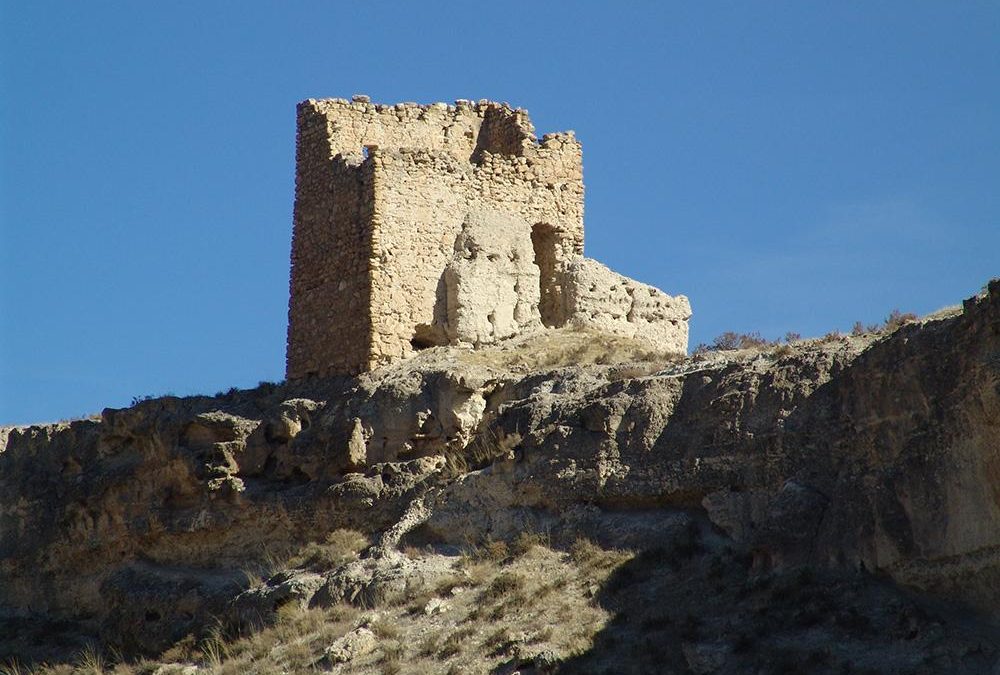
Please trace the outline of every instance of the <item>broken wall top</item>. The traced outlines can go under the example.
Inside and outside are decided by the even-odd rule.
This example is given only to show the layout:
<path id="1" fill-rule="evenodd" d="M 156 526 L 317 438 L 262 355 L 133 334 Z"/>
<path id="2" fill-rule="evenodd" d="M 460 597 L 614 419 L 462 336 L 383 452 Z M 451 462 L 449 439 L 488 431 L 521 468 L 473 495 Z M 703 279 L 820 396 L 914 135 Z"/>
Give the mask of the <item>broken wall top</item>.
<path id="1" fill-rule="evenodd" d="M 366 148 L 376 147 L 385 150 L 408 148 L 445 153 L 458 159 L 480 163 L 485 155 L 530 156 L 540 144 L 526 110 L 484 100 L 475 102 L 459 99 L 454 105 L 403 103 L 389 105 L 372 103 L 362 96 L 357 96 L 351 101 L 344 99 L 309 99 L 300 103 L 298 108 L 300 133 L 322 132 L 329 144 L 330 156 L 364 157 Z M 580 148 L 573 131 L 543 136 L 541 146 L 555 148 L 567 143 Z"/>

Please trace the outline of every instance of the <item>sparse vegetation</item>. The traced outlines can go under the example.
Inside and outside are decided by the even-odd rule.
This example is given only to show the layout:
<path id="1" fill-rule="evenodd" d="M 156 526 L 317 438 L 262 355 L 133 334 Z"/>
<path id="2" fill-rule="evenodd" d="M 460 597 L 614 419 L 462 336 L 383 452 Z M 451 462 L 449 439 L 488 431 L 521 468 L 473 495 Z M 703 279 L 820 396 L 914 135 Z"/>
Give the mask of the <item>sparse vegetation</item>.
<path id="1" fill-rule="evenodd" d="M 445 453 L 446 464 L 443 473 L 447 477 L 455 477 L 487 466 L 501 459 L 509 457 L 522 440 L 521 436 L 517 433 L 507 434 L 501 429 L 489 426 L 485 426 L 467 447 L 450 449 Z"/>
<path id="2" fill-rule="evenodd" d="M 634 555 L 633 553 L 614 549 L 604 549 L 587 538 L 579 538 L 572 545 L 569 552 L 571 558 L 586 576 L 592 576 L 596 573 L 606 571 L 621 564 Z"/>
<path id="3" fill-rule="evenodd" d="M 465 554 L 458 564 L 463 567 L 468 568 L 482 562 L 497 564 L 504 562 L 510 556 L 510 550 L 507 544 L 502 540 L 495 540 L 491 538 L 487 538 L 481 545 L 467 547 Z"/>
<path id="4" fill-rule="evenodd" d="M 702 355 L 714 351 L 755 350 L 760 351 L 771 350 L 775 356 L 784 356 L 792 353 L 789 345 L 802 341 L 802 335 L 796 332 L 787 332 L 783 339 L 766 339 L 758 332 L 739 333 L 728 330 L 716 337 L 711 344 L 698 344 L 693 351 L 693 355 Z M 908 323 L 918 320 L 917 315 L 894 309 L 881 324 L 865 324 L 859 321 L 855 322 L 849 334 L 856 337 L 868 334 L 881 334 L 890 333 Z M 820 338 L 818 342 L 825 343 L 843 340 L 845 335 L 835 330 L 829 332 Z"/>
<path id="5" fill-rule="evenodd" d="M 377 649 L 340 666 L 347 673 L 453 672 L 487 672 L 525 645 L 537 650 L 553 649 L 562 654 L 577 654 L 591 644 L 593 635 L 605 625 L 609 615 L 587 597 L 589 583 L 601 583 L 614 568 L 608 561 L 626 559 L 620 551 L 606 551 L 591 543 L 578 545 L 578 553 L 592 565 L 584 576 L 570 556 L 551 550 L 546 534 L 524 533 L 509 544 L 489 540 L 456 564 L 456 572 L 431 585 L 414 585 L 406 599 L 420 605 L 424 594 L 445 598 L 445 618 L 435 620 L 423 611 L 411 612 L 402 604 L 391 602 L 366 610 L 341 604 L 329 609 L 308 609 L 294 602 L 282 606 L 273 624 L 250 633 L 227 634 L 219 627 L 201 640 L 188 639 L 163 656 L 175 663 L 193 663 L 212 675 L 249 675 L 281 671 L 300 672 L 323 666 L 324 649 L 359 626 L 366 626 L 378 637 Z M 356 549 L 361 540 L 356 533 L 338 531 L 330 544 L 336 551 Z M 419 639 L 411 638 L 418 626 L 430 626 Z M 310 559 L 309 550 L 299 556 L 305 561 Z M 121 675 L 140 671 L 123 669 Z"/>
<path id="6" fill-rule="evenodd" d="M 484 641 L 483 646 L 489 655 L 494 656 L 498 656 L 504 653 L 512 646 L 513 642 L 510 635 L 509 629 L 505 627 L 492 632 Z"/>
<path id="7" fill-rule="evenodd" d="M 603 556 L 604 550 L 595 544 L 590 539 L 584 538 L 578 538 L 572 545 L 569 552 L 571 557 L 575 563 L 582 567 L 590 566 L 591 563 Z"/>
<path id="8" fill-rule="evenodd" d="M 128 664 L 95 652 L 81 654 L 73 663 L 27 670 L 10 663 L 0 674 L 69 675 L 112 672 L 118 675 L 178 675 L 189 664 L 210 675 L 262 675 L 273 672 L 307 672 L 330 669 L 324 653 L 331 644 L 365 626 L 378 639 L 377 645 L 336 666 L 343 674 L 423 672 L 461 673 L 490 672 L 514 658 L 528 662 L 534 654 L 546 654 L 544 663 L 560 664 L 555 672 L 605 672 L 601 654 L 611 654 L 624 671 L 648 672 L 651 667 L 672 668 L 682 646 L 723 635 L 730 654 L 741 663 L 763 665 L 762 673 L 800 663 L 820 669 L 843 662 L 843 656 L 827 648 L 798 647 L 787 639 L 804 631 L 824 631 L 858 640 L 873 640 L 888 629 L 914 636 L 913 625 L 932 623 L 935 618 L 906 605 L 893 612 L 895 624 L 887 628 L 864 604 L 844 604 L 841 598 L 857 596 L 860 581 L 833 588 L 823 572 L 807 567 L 752 578 L 742 552 L 703 541 L 693 520 L 661 545 L 638 553 L 605 548 L 586 538 L 577 539 L 565 554 L 551 549 L 545 535 L 524 533 L 507 546 L 502 558 L 497 542 L 479 548 L 494 553 L 457 560 L 455 573 L 432 585 L 413 585 L 411 601 L 429 588 L 447 599 L 441 614 L 410 613 L 400 603 L 386 603 L 367 610 L 342 604 L 326 609 L 309 609 L 292 602 L 282 607 L 274 624 L 251 632 L 226 633 L 220 623 L 203 639 L 187 638 L 156 660 Z M 745 625 L 721 624 L 720 616 L 731 622 L 733 602 L 749 610 Z"/>
<path id="9" fill-rule="evenodd" d="M 394 637 L 379 635 L 383 641 L 380 646 L 382 654 L 381 663 L 383 666 L 383 672 L 397 672 L 391 666 L 398 665 L 402 658 L 405 652 L 404 646 Z M 393 636 L 398 636 L 398 631 L 393 633 Z M 385 666 L 389 666 L 388 670 Z"/>
<path id="10" fill-rule="evenodd" d="M 49 675 L 80 673 L 177 673 L 188 667 L 213 675 L 330 670 L 341 672 L 496 672 L 528 664 L 541 653 L 535 669 L 544 672 L 578 658 L 589 667 L 609 653 L 626 659 L 634 653 L 678 672 L 707 645 L 756 673 L 808 663 L 820 669 L 846 663 L 837 642 L 919 641 L 921 648 L 946 629 L 936 618 L 880 603 L 890 592 L 865 590 L 864 581 L 844 582 L 843 571 L 825 566 L 790 568 L 798 558 L 779 536 L 777 549 L 768 549 L 772 523 L 759 530 L 762 546 L 728 538 L 725 517 L 748 506 L 740 478 L 722 498 L 670 487 L 668 492 L 606 490 L 596 502 L 589 496 L 549 532 L 525 531 L 511 538 L 511 528 L 523 522 L 545 527 L 566 493 L 540 494 L 550 476 L 590 476 L 595 462 L 579 461 L 591 447 L 615 449 L 590 432 L 590 419 L 558 418 L 559 461 L 578 461 L 571 474 L 535 471 L 556 456 L 555 444 L 523 445 L 519 433 L 505 433 L 493 415 L 519 420 L 532 443 L 552 430 L 525 419 L 503 391 L 489 399 L 487 422 L 468 448 L 448 459 L 454 471 L 468 471 L 513 457 L 519 461 L 444 489 L 480 490 L 483 497 L 444 508 L 434 492 L 426 504 L 432 516 L 402 538 L 404 558 L 373 549 L 370 558 L 344 569 L 370 542 L 357 530 L 309 531 L 320 540 L 270 557 L 246 572 L 247 586 L 254 589 L 225 609 L 228 623 L 194 629 L 154 661 L 127 663 L 117 654 L 90 647 L 63 663 L 31 670 Z M 400 489 L 400 505 L 427 486 L 400 481 L 391 462 L 335 483 L 336 498 L 368 498 L 375 490 Z M 637 377 L 661 367 L 659 360 L 591 369 L 572 395 L 590 404 L 592 385 L 617 394 L 644 386 L 608 386 L 598 378 Z M 767 374 L 767 355 L 802 354 L 790 345 L 801 337 L 790 333 L 781 341 L 729 333 L 716 340 L 713 349 L 768 349 L 763 359 L 752 355 L 754 369 Z M 721 370 L 720 398 L 688 398 L 699 410 L 718 401 L 746 406 L 741 378 L 726 379 L 729 362 L 698 374 L 706 384 Z M 713 452 L 732 453 L 730 435 L 711 433 L 710 417 L 701 417 L 695 446 L 709 449 L 693 456 L 713 461 Z M 853 334 L 895 330 L 916 318 L 895 310 L 878 326 L 856 325 Z M 871 345 L 871 338 L 853 339 L 833 331 L 823 339 L 844 341 L 838 358 Z M 446 530 L 463 508 L 477 508 L 494 500 L 504 505 L 475 515 L 452 532 Z M 619 443 L 620 456 L 635 479 L 645 468 L 629 444 Z M 647 383 L 654 394 L 687 395 L 692 391 L 665 379 Z M 147 610 L 148 630 L 167 628 L 173 609 Z M 382 528 L 394 515 L 385 501 L 370 511 L 370 526 Z M 716 472 L 727 487 L 733 466 L 695 461 L 694 470 Z M 332 643 L 346 644 L 359 634 L 368 642 L 346 661 Z M 357 604 L 311 609 L 308 596 L 317 588 L 316 604 L 349 598 Z M 652 449 L 658 451 L 678 440 L 657 431 Z M 239 405 L 222 406 L 238 412 L 251 407 L 251 393 L 240 392 Z M 633 406 L 622 425 L 656 411 Z M 607 541 L 643 546 L 640 551 L 614 549 Z M 263 482 L 248 472 L 247 497 Z M 266 615 L 250 627 L 244 612 Z M 0 673 L 28 673 L 16 662 Z M 582 537 L 565 547 L 577 532 L 588 532 L 595 540 Z M 645 428 L 620 426 L 635 438 Z M 506 539 L 475 540 L 485 531 Z M 570 663 L 562 672 L 589 672 Z M 86 636 L 75 636 L 74 650 L 85 644 Z M 322 512 L 305 526 L 326 521 Z M 426 483 L 435 491 L 442 485 L 434 478 Z M 479 545 L 460 548 L 465 537 Z M 487 527 L 474 530 L 481 515 Z M 782 363 L 770 372 L 787 373 Z M 241 421 L 240 435 L 252 426 Z"/>
<path id="11" fill-rule="evenodd" d="M 684 358 L 679 355 L 651 349 L 647 342 L 587 329 L 559 328 L 510 340 L 495 346 L 461 354 L 461 361 L 509 369 L 516 372 L 524 372 L 571 366 L 596 364 L 601 365 L 624 364 L 667 364 Z"/>
<path id="12" fill-rule="evenodd" d="M 281 383 L 277 383 L 269 381 L 259 381 L 256 389 L 258 393 L 269 394 L 277 390 Z"/>
<path id="13" fill-rule="evenodd" d="M 397 640 L 400 636 L 400 630 L 396 624 L 385 618 L 380 618 L 371 625 L 371 630 L 382 640 Z"/>
<path id="14" fill-rule="evenodd" d="M 723 351 L 741 349 L 757 349 L 774 345 L 777 341 L 768 340 L 762 337 L 759 332 L 741 333 L 727 331 L 716 337 L 710 346 L 699 345 L 695 351 L 705 350 Z"/>
<path id="15" fill-rule="evenodd" d="M 338 529 L 329 533 L 322 543 L 318 542 L 312 542 L 308 544 L 286 562 L 287 567 L 300 567 L 323 571 L 333 568 L 347 560 L 356 557 L 359 552 L 369 545 L 368 538 L 363 534 L 355 530 L 345 529 Z"/>
<path id="16" fill-rule="evenodd" d="M 865 326 L 861 321 L 857 321 L 852 325 L 851 336 L 860 336 L 869 333 L 875 332 L 879 329 L 879 325 L 876 324 Z"/>
<path id="17" fill-rule="evenodd" d="M 899 309 L 894 309 L 886 319 L 883 325 L 883 332 L 890 332 L 895 330 L 906 324 L 918 320 L 917 315 L 912 313 L 902 313 Z"/>
<path id="18" fill-rule="evenodd" d="M 475 630 L 470 627 L 460 628 L 449 634 L 440 647 L 437 653 L 438 657 L 445 660 L 462 652 L 464 643 L 475 634 Z"/>
<path id="19" fill-rule="evenodd" d="M 661 361 L 651 361 L 649 362 L 623 364 L 614 368 L 610 369 L 607 373 L 608 380 L 612 382 L 649 376 L 663 369 L 667 362 Z"/>
<path id="20" fill-rule="evenodd" d="M 801 335 L 793 332 L 786 333 L 783 345 L 781 339 L 766 339 L 759 332 L 739 333 L 731 331 L 727 331 L 716 337 L 710 345 L 702 343 L 696 346 L 693 353 L 699 355 L 714 351 L 749 350 L 756 350 L 760 351 L 777 348 L 785 348 L 790 343 L 801 341 Z"/>
<path id="21" fill-rule="evenodd" d="M 503 572 L 495 578 L 491 584 L 482 592 L 481 597 L 485 602 L 496 601 L 512 594 L 523 590 L 525 584 L 523 579 L 520 575 L 509 572 Z"/>
<path id="22" fill-rule="evenodd" d="M 548 534 L 533 532 L 521 532 L 514 540 L 511 547 L 511 556 L 516 557 L 520 557 L 527 554 L 536 547 L 543 547 L 547 548 L 551 547 L 551 540 Z"/>
<path id="23" fill-rule="evenodd" d="M 11 659 L 0 666 L 0 675 L 26 675 L 29 671 L 21 667 L 20 662 L 16 659 Z"/>
<path id="24" fill-rule="evenodd" d="M 774 348 L 772 354 L 777 357 L 781 357 L 789 355 L 793 353 L 793 349 L 787 344 L 781 344 Z"/>
<path id="25" fill-rule="evenodd" d="M 890 333 L 907 324 L 918 320 L 917 315 L 912 313 L 904 313 L 897 309 L 893 309 L 882 323 L 870 324 L 866 325 L 859 321 L 855 322 L 851 331 L 851 336 L 859 336 L 867 334 L 883 334 Z"/>

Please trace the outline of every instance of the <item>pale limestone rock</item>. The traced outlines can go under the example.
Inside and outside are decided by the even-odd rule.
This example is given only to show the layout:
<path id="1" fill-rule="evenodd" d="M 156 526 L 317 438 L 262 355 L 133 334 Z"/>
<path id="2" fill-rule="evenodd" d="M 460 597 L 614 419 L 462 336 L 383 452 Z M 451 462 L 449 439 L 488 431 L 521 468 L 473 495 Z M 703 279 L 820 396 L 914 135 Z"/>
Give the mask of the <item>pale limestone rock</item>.
<path id="1" fill-rule="evenodd" d="M 396 598 L 404 597 L 408 593 L 425 588 L 431 588 L 442 579 L 452 573 L 452 560 L 443 556 L 431 556 L 425 559 L 413 560 L 393 550 L 373 550 L 359 560 L 350 562 L 328 573 L 322 586 L 318 588 L 311 601 L 313 606 L 327 607 L 344 602 L 364 607 L 376 606 Z"/>
<path id="2" fill-rule="evenodd" d="M 817 572 L 817 583 L 796 582 L 783 607 L 823 590 L 830 574 L 849 575 L 845 594 L 830 587 L 830 601 L 848 598 L 877 569 L 881 590 L 859 607 L 876 622 L 865 643 L 899 629 L 905 653 L 933 656 L 945 648 L 974 661 L 964 670 L 933 661 L 927 672 L 987 672 L 982 646 L 1000 644 L 936 621 L 915 634 L 886 600 L 891 581 L 995 613 L 1000 605 L 1000 510 L 996 477 L 1000 474 L 998 360 L 1000 348 L 1000 286 L 999 282 L 953 317 L 905 326 L 891 335 L 797 342 L 788 349 L 717 353 L 658 366 L 655 373 L 627 377 L 611 366 L 590 365 L 498 375 L 488 352 L 441 348 L 353 381 L 285 385 L 272 394 L 157 399 L 103 414 L 101 419 L 11 430 L 0 460 L 0 545 L 10 553 L 0 566 L 1 604 L 18 612 L 39 611 L 59 619 L 86 612 L 103 633 L 154 649 L 199 629 L 198 622 L 224 612 L 252 622 L 273 611 L 278 597 L 312 605 L 352 599 L 366 607 L 406 589 L 435 588 L 438 577 L 454 578 L 453 554 L 410 559 L 397 549 L 424 540 L 446 551 L 490 538 L 511 541 L 524 531 L 550 533 L 557 547 L 587 536 L 604 546 L 654 552 L 653 564 L 665 553 L 708 547 L 683 563 L 684 574 L 724 561 L 720 582 L 751 590 L 728 617 L 721 608 L 703 633 L 687 642 L 688 668 L 710 671 L 720 653 L 726 670 L 738 656 L 716 626 L 761 626 L 754 608 L 778 597 L 748 584 L 773 571 L 776 582 L 804 565 Z M 454 381 L 490 401 L 479 429 L 521 439 L 513 453 L 453 479 L 442 477 L 440 457 L 371 465 L 364 473 L 312 475 L 318 462 L 339 458 L 357 419 L 377 430 L 384 414 L 400 429 L 423 428 Z M 265 592 L 245 591 L 247 604 L 230 600 L 245 583 L 240 570 L 255 557 L 312 541 L 339 527 L 363 528 L 380 542 L 364 560 L 324 574 L 314 602 L 316 574 L 271 575 Z M 250 472 L 238 438 L 255 423 L 275 459 Z M 236 458 L 249 488 L 231 500 L 209 486 Z M 810 643 L 821 630 L 834 648 L 844 642 L 835 616 L 854 605 L 841 605 L 806 632 Z M 651 586 L 646 606 L 685 600 L 672 592 L 677 576 Z M 696 595 L 687 608 L 733 600 L 728 593 Z M 403 451 L 401 434 L 380 450 L 387 459 Z M 298 409 L 300 430 L 280 420 Z M 610 596 L 599 585 L 590 591 L 597 603 Z M 942 629 L 963 642 L 941 643 Z"/>
<path id="3" fill-rule="evenodd" d="M 333 642 L 323 653 L 329 661 L 335 664 L 345 663 L 359 657 L 364 656 L 374 651 L 377 646 L 377 639 L 373 631 L 366 627 L 359 627 Z"/>
<path id="4" fill-rule="evenodd" d="M 367 463 L 394 461 L 401 456 L 438 454 L 452 447 L 463 447 L 471 440 L 480 424 L 487 405 L 486 399 L 490 386 L 490 372 L 475 368 L 455 366 L 433 372 L 419 369 L 419 359 L 413 359 L 392 370 L 368 374 L 363 381 L 363 401 L 356 410 L 361 421 Z M 353 425 L 353 416 L 347 419 Z"/>
<path id="5" fill-rule="evenodd" d="M 156 667 L 153 671 L 153 675 L 197 675 L 200 669 L 195 665 L 191 665 L 179 667 L 172 664 L 170 665 Z"/>
<path id="6" fill-rule="evenodd" d="M 440 598 L 433 598 L 427 602 L 423 609 L 423 613 L 428 616 L 442 613 L 448 609 L 450 605 L 447 601 Z"/>
<path id="7" fill-rule="evenodd" d="M 367 445 L 362 422 L 360 418 L 354 418 L 350 437 L 348 441 L 348 462 L 351 467 L 363 467 L 367 461 Z"/>
<path id="8" fill-rule="evenodd" d="M 281 606 L 292 605 L 303 609 L 308 607 L 313 597 L 326 581 L 322 575 L 310 571 L 298 569 L 290 569 L 274 574 L 263 583 L 245 590 L 233 599 L 230 608 L 236 615 L 262 617 L 269 616 Z"/>

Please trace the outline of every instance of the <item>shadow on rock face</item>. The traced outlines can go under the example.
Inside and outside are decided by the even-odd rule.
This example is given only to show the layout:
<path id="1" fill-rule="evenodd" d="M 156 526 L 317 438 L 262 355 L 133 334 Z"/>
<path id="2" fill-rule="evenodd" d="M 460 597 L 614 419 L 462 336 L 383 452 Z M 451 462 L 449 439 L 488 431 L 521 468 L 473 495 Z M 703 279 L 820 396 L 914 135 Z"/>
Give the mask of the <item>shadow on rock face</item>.
<path id="1" fill-rule="evenodd" d="M 755 574 L 749 551 L 705 529 L 689 529 L 687 537 L 643 551 L 616 570 L 593 598 L 613 616 L 587 652 L 552 665 L 536 664 L 538 672 L 581 673 L 640 673 L 663 672 L 694 673 L 987 673 L 999 661 L 1000 629 L 971 610 L 938 607 L 934 602 L 862 571 L 818 571 L 810 567 L 787 568 L 779 573 Z"/>
<path id="2" fill-rule="evenodd" d="M 180 568 L 169 568 L 136 562 L 109 576 L 102 586 L 102 594 L 111 608 L 101 628 L 102 642 L 116 646 L 125 653 L 157 653 L 169 647 L 185 636 L 199 631 L 206 622 L 205 617 L 221 614 L 230 598 L 238 593 L 245 581 L 238 572 L 196 570 Z"/>

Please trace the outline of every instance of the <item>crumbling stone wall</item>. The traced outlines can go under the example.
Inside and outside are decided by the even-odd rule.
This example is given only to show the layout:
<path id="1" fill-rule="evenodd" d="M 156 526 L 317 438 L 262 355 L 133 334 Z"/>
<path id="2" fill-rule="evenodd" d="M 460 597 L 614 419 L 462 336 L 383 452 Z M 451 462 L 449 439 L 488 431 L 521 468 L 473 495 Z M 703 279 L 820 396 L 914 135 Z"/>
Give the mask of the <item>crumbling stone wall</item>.
<path id="1" fill-rule="evenodd" d="M 291 262 L 288 341 L 286 358 L 288 378 L 296 378 L 316 374 L 356 372 L 368 362 L 372 339 L 372 325 L 368 320 L 371 292 L 370 259 L 372 247 L 373 173 L 371 164 L 364 162 L 361 152 L 334 156 L 327 121 L 300 107 L 298 124 L 296 187 Z"/>
<path id="2" fill-rule="evenodd" d="M 686 351 L 689 308 L 685 297 L 673 298 L 584 259 L 582 150 L 572 132 L 545 135 L 538 141 L 526 112 L 501 103 L 457 101 L 455 105 L 372 104 L 365 96 L 352 99 L 307 100 L 299 105 L 291 289 L 286 373 L 289 379 L 361 372 L 411 355 L 417 349 L 440 344 L 482 345 L 529 330 L 585 323 L 621 334 L 642 338 L 670 351 Z"/>
<path id="3" fill-rule="evenodd" d="M 356 96 L 352 102 L 340 99 L 306 101 L 299 105 L 296 185 L 287 366 L 287 377 L 356 373 L 407 356 L 434 337 L 435 311 L 440 311 L 444 271 L 454 256 L 455 241 L 469 212 L 487 210 L 511 214 L 553 232 L 550 255 L 560 266 L 583 253 L 582 149 L 572 133 L 547 135 L 538 142 L 526 112 L 498 103 L 458 101 L 455 106 L 403 104 L 383 107 Z"/>
<path id="4" fill-rule="evenodd" d="M 563 273 L 565 324 L 590 328 L 642 340 L 664 351 L 685 353 L 688 345 L 688 322 L 691 316 L 690 304 L 685 296 L 670 296 L 656 288 L 621 275 L 592 259 L 580 258 L 569 263 Z"/>
<path id="5" fill-rule="evenodd" d="M 550 223 L 556 238 L 557 253 L 564 263 L 583 252 L 581 152 L 579 144 L 570 136 L 549 137 L 528 157 L 484 153 L 479 164 L 421 150 L 374 151 L 378 229 L 374 256 L 372 305 L 375 339 L 372 352 L 377 362 L 383 363 L 412 354 L 414 337 L 434 323 L 435 308 L 441 301 L 442 274 L 454 255 L 455 242 L 470 211 L 490 211 L 508 214 L 528 223 Z"/>
<path id="6" fill-rule="evenodd" d="M 436 313 L 432 336 L 437 342 L 478 346 L 542 328 L 539 311 L 540 289 L 539 267 L 535 264 L 529 228 L 526 222 L 515 216 L 491 211 L 476 211 L 469 214 L 455 243 L 454 257 L 445 269 L 443 312 Z"/>

